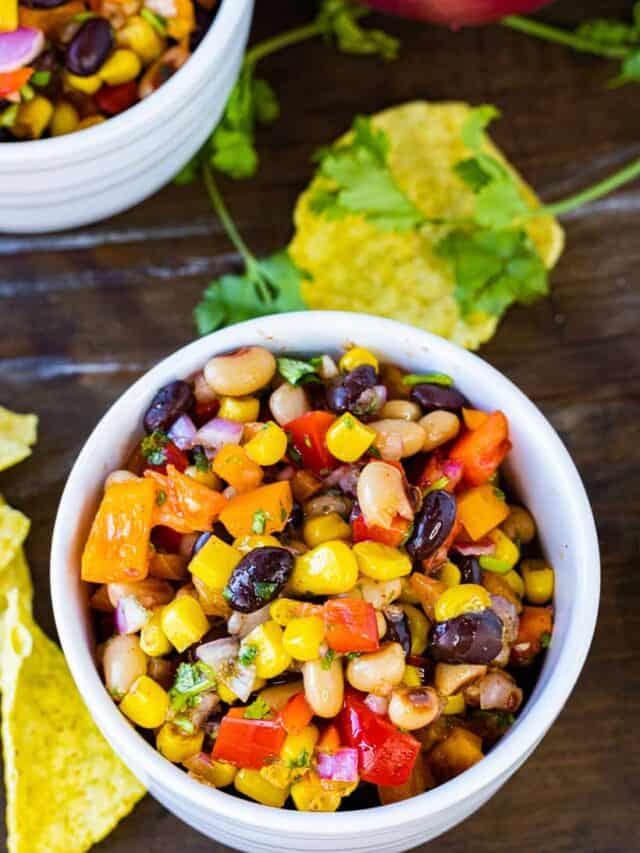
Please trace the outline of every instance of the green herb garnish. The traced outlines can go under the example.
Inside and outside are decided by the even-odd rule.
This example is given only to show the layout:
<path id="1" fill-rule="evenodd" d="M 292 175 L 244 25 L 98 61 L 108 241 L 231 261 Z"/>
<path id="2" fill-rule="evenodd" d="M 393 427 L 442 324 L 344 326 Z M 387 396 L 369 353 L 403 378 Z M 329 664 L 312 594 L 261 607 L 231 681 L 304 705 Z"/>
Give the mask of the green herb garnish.
<path id="1" fill-rule="evenodd" d="M 336 656 L 334 649 L 328 649 L 321 659 L 321 666 L 323 670 L 329 670 Z"/>
<path id="2" fill-rule="evenodd" d="M 349 660 L 353 660 L 358 658 L 362 655 L 361 654 L 360 652 L 351 652 L 347 653 L 346 658 Z"/>
<path id="3" fill-rule="evenodd" d="M 188 717 L 178 716 L 172 720 L 173 725 L 175 725 L 183 734 L 187 735 L 191 735 L 195 733 L 195 725 Z"/>
<path id="4" fill-rule="evenodd" d="M 254 644 L 246 644 L 241 647 L 238 657 L 241 664 L 248 667 L 255 659 L 259 648 Z"/>
<path id="5" fill-rule="evenodd" d="M 402 380 L 403 384 L 411 387 L 420 384 L 435 384 L 448 387 L 453 386 L 453 378 L 445 374 L 435 372 L 437 373 L 421 374 L 408 374 L 404 376 Z"/>
<path id="6" fill-rule="evenodd" d="M 210 667 L 201 662 L 191 663 L 182 662 L 178 667 L 173 685 L 169 692 L 170 706 L 175 712 L 179 712 L 186 708 L 194 707 L 197 703 L 199 694 L 215 687 L 215 673 Z"/>
<path id="7" fill-rule="evenodd" d="M 547 649 L 550 645 L 552 636 L 550 632 L 544 632 L 540 637 L 540 645 L 542 649 Z"/>
<path id="8" fill-rule="evenodd" d="M 309 752 L 304 748 L 294 759 L 290 759 L 287 763 L 287 767 L 290 769 L 300 769 L 310 767 L 310 757 Z"/>
<path id="9" fill-rule="evenodd" d="M 506 498 L 505 492 L 501 489 L 497 487 L 494 487 L 493 490 L 494 495 L 499 499 L 504 501 Z"/>
<path id="10" fill-rule="evenodd" d="M 297 385 L 312 381 L 319 381 L 316 367 L 311 362 L 283 357 L 277 359 L 278 369 L 279 373 L 292 385 Z"/>
<path id="11" fill-rule="evenodd" d="M 150 465 L 160 466 L 166 463 L 167 458 L 165 449 L 169 442 L 169 437 L 163 432 L 157 430 L 142 439 L 140 449 L 143 456 Z"/>
<path id="12" fill-rule="evenodd" d="M 265 602 L 271 601 L 278 587 L 277 583 L 260 581 L 255 583 L 254 588 L 256 596 L 260 601 Z"/>
<path id="13" fill-rule="evenodd" d="M 258 696 L 253 703 L 246 707 L 244 711 L 244 718 L 249 719 L 260 720 L 270 716 L 272 712 L 271 708 L 262 697 Z"/>
<path id="14" fill-rule="evenodd" d="M 263 509 L 258 509 L 253 513 L 251 529 L 254 534 L 259 535 L 264 534 L 266 528 L 267 514 Z"/>
<path id="15" fill-rule="evenodd" d="M 51 71 L 35 71 L 29 79 L 29 83 L 36 86 L 41 87 L 47 86 L 51 79 Z"/>
<path id="16" fill-rule="evenodd" d="M 431 492 L 446 488 L 449 483 L 449 478 L 446 476 L 442 476 L 432 483 L 424 492 L 425 496 Z"/>
<path id="17" fill-rule="evenodd" d="M 148 22 L 157 33 L 163 37 L 167 35 L 167 23 L 165 18 L 146 7 L 143 7 L 139 14 L 143 18 Z"/>
<path id="18" fill-rule="evenodd" d="M 156 495 L 155 501 L 158 506 L 162 506 L 166 502 L 167 498 L 167 493 L 163 490 L 159 490 Z"/>
<path id="19" fill-rule="evenodd" d="M 205 473 L 209 473 L 211 470 L 210 462 L 205 452 L 202 447 L 196 447 L 193 452 L 193 459 L 196 469 L 200 472 Z"/>

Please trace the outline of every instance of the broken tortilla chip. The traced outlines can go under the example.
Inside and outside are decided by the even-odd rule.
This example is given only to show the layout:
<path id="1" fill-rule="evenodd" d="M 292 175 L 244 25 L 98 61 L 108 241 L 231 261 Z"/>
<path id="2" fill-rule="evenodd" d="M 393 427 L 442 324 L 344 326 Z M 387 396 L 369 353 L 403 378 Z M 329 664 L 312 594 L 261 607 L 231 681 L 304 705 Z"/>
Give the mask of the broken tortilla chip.
<path id="1" fill-rule="evenodd" d="M 32 414 L 18 414 L 11 411 L 0 405 L 0 437 L 4 439 L 13 441 L 30 446 L 36 443 L 37 439 L 37 431 L 38 419 L 36 415 Z"/>
<path id="2" fill-rule="evenodd" d="M 11 508 L 8 504 L 0 505 L 0 574 L 4 571 L 14 558 L 21 547 L 28 534 L 31 524 L 29 518 L 19 511 Z"/>
<path id="3" fill-rule="evenodd" d="M 0 690 L 2 685 L 1 675 L 2 671 L 2 651 L 4 635 L 4 624 L 8 602 L 9 591 L 16 589 L 21 603 L 30 610 L 33 593 L 32 583 L 29 569 L 23 549 L 19 547 L 15 555 L 8 565 L 0 573 Z"/>
<path id="4" fill-rule="evenodd" d="M 0 472 L 17 464 L 32 454 L 29 446 L 20 442 L 10 439 L 3 438 L 0 433 Z"/>
<path id="5" fill-rule="evenodd" d="M 144 795 L 145 789 L 116 756 L 93 722 L 76 688 L 61 651 L 39 628 L 32 619 L 27 603 L 17 590 L 10 590 L 5 618 L 2 675 L 2 737 L 7 798 L 8 853 L 83 853 L 108 834 Z"/>

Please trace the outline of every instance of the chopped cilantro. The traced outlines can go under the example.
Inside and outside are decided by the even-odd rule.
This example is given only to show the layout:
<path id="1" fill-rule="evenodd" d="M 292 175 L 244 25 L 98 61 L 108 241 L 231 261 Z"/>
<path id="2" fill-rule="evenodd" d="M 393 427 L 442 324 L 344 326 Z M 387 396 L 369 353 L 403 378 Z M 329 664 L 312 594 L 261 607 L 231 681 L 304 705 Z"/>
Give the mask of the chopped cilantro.
<path id="1" fill-rule="evenodd" d="M 282 522 L 286 521 L 288 517 L 288 513 L 286 508 L 281 504 L 280 507 L 280 519 Z"/>
<path id="2" fill-rule="evenodd" d="M 156 495 L 155 501 L 158 506 L 162 506 L 166 502 L 167 498 L 167 493 L 163 490 L 159 490 Z"/>
<path id="3" fill-rule="evenodd" d="M 362 653 L 358 652 L 348 652 L 346 656 L 348 660 L 353 660 L 360 657 Z"/>
<path id="4" fill-rule="evenodd" d="M 374 445 L 372 445 L 367 449 L 367 454 L 375 458 L 381 459 L 381 453 L 379 449 Z"/>
<path id="5" fill-rule="evenodd" d="M 256 596 L 262 602 L 267 603 L 272 599 L 278 587 L 277 583 L 260 581 L 255 583 L 254 588 Z"/>
<path id="6" fill-rule="evenodd" d="M 255 659 L 258 651 L 256 644 L 246 644 L 241 647 L 238 657 L 241 664 L 248 667 Z"/>
<path id="7" fill-rule="evenodd" d="M 424 383 L 440 385 L 449 387 L 453 385 L 453 378 L 445 374 L 435 372 L 437 373 L 421 374 L 409 374 L 403 377 L 402 383 L 409 386 L 412 386 Z"/>
<path id="8" fill-rule="evenodd" d="M 159 35 L 165 37 L 167 33 L 166 19 L 162 16 L 154 12 L 150 9 L 146 7 L 143 7 L 139 14 L 143 18 L 144 18 Z"/>
<path id="9" fill-rule="evenodd" d="M 287 452 L 289 457 L 294 464 L 301 467 L 303 463 L 302 456 L 295 446 L 290 442 L 288 446 L 288 450 Z"/>
<path id="10" fill-rule="evenodd" d="M 305 768 L 310 767 L 310 755 L 307 749 L 302 749 L 300 753 L 293 759 L 289 759 L 286 766 L 290 769 L 294 769 Z"/>
<path id="11" fill-rule="evenodd" d="M 205 473 L 209 473 L 211 470 L 210 462 L 203 448 L 199 446 L 194 449 L 193 454 L 194 465 L 199 472 Z"/>
<path id="12" fill-rule="evenodd" d="M 540 645 L 542 649 L 546 649 L 550 647 L 551 641 L 551 633 L 545 631 L 540 637 Z"/>
<path id="13" fill-rule="evenodd" d="M 449 482 L 449 478 L 447 476 L 443 476 L 435 481 L 427 488 L 425 492 L 425 496 L 430 493 L 438 490 L 443 489 L 447 486 Z"/>
<path id="14" fill-rule="evenodd" d="M 343 416 L 343 424 L 347 429 L 352 430 L 355 428 L 355 421 L 351 415 L 347 414 Z"/>
<path id="15" fill-rule="evenodd" d="M 182 733 L 186 735 L 190 735 L 195 733 L 195 725 L 189 718 L 181 716 L 176 716 L 172 721 L 174 726 L 176 726 Z"/>
<path id="16" fill-rule="evenodd" d="M 32 74 L 29 80 L 30 84 L 40 87 L 44 87 L 48 85 L 51 79 L 51 71 L 37 71 Z"/>
<path id="17" fill-rule="evenodd" d="M 157 430 L 142 439 L 140 447 L 140 451 L 149 464 L 159 466 L 165 464 L 167 458 L 165 449 L 169 442 L 168 436 L 162 431 Z"/>
<path id="18" fill-rule="evenodd" d="M 493 490 L 494 495 L 499 499 L 504 501 L 506 498 L 506 496 L 503 490 L 497 487 L 494 487 Z"/>
<path id="19" fill-rule="evenodd" d="M 315 366 L 310 362 L 289 358 L 277 358 L 278 371 L 289 384 L 296 385 L 311 381 L 320 381 Z"/>
<path id="20" fill-rule="evenodd" d="M 328 649 L 327 651 L 321 659 L 321 666 L 323 670 L 329 670 L 334 660 L 336 655 L 334 649 Z"/>
<path id="21" fill-rule="evenodd" d="M 201 662 L 191 663 L 182 662 L 178 667 L 173 686 L 169 692 L 170 704 L 174 711 L 179 712 L 186 708 L 192 707 L 196 704 L 199 694 L 215 687 L 215 673 L 210 667 Z"/>
<path id="22" fill-rule="evenodd" d="M 231 602 L 232 598 L 233 598 L 233 594 L 229 587 L 225 586 L 222 592 L 223 597 L 227 602 Z"/>
<path id="23" fill-rule="evenodd" d="M 251 529 L 254 534 L 259 535 L 264 534 L 268 515 L 263 509 L 257 509 L 253 514 Z"/>
<path id="24" fill-rule="evenodd" d="M 271 708 L 262 697 L 258 696 L 253 703 L 245 708 L 244 713 L 244 717 L 247 719 L 251 719 L 260 720 L 270 716 L 272 712 Z"/>

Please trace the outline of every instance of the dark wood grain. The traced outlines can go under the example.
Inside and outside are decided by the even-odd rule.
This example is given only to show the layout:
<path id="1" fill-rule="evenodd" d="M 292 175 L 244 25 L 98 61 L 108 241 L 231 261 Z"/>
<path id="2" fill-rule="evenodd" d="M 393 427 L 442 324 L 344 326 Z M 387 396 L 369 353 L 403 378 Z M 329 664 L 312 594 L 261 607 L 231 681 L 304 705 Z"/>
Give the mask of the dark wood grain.
<path id="1" fill-rule="evenodd" d="M 600 619 L 591 655 L 570 702 L 533 757 L 486 807 L 432 846 L 444 853 L 570 853 L 627 853 L 639 849 L 640 751 L 635 733 L 640 715 L 640 427 L 640 291 L 638 287 L 640 186 L 585 208 L 566 221 L 568 247 L 553 277 L 553 295 L 532 308 L 512 310 L 482 355 L 520 385 L 557 427 L 583 475 L 595 510 L 602 548 L 603 582 Z M 64 479 L 82 442 L 103 411 L 145 368 L 195 336 L 190 313 L 205 283 L 237 261 L 199 187 L 168 187 L 134 210 L 93 227 L 47 237 L 0 237 L 0 402 L 41 415 L 41 438 L 33 458 L 0 478 L 3 493 L 34 520 L 27 548 L 37 587 L 36 616 L 47 632 L 55 634 L 47 584 L 49 536 Z M 391 20 L 384 25 L 403 40 L 402 58 L 394 65 L 339 55 L 317 41 L 268 59 L 262 70 L 277 88 L 284 109 L 280 122 L 260 133 L 261 169 L 256 180 L 222 186 L 245 237 L 258 253 L 274 250 L 290 238 L 292 204 L 309 176 L 312 150 L 345 130 L 355 113 L 374 111 L 412 98 L 455 99 L 497 103 L 505 117 L 494 133 L 506 152 L 547 200 L 572 191 L 640 153 L 637 88 L 610 90 L 605 85 L 615 69 L 608 63 L 536 41 L 499 27 L 458 33 Z M 157 853 L 178 848 L 185 853 L 225 850 L 180 823 L 148 797 L 98 849 L 104 853 Z M 309 4 L 297 0 L 258 0 L 256 38 L 308 19 Z M 616 0 L 584 3 L 561 0 L 546 12 L 546 18 L 567 25 L 588 15 L 623 14 L 631 4 Z"/>

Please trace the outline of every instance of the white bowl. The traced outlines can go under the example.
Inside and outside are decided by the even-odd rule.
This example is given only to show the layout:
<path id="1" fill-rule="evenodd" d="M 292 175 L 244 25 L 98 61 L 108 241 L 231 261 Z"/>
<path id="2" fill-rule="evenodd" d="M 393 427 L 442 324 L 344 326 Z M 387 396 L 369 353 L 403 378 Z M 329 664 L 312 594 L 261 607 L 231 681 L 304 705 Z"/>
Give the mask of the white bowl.
<path id="1" fill-rule="evenodd" d="M 308 312 L 271 316 L 230 327 L 199 340 L 172 354 L 135 383 L 110 409 L 88 439 L 70 475 L 61 500 L 52 545 L 51 582 L 56 623 L 70 669 L 94 719 L 117 753 L 167 808 L 209 837 L 244 851 L 362 851 L 386 853 L 406 850 L 447 830 L 481 806 L 529 756 L 562 709 L 578 677 L 591 642 L 599 599 L 599 553 L 594 521 L 581 480 L 563 444 L 541 413 L 511 382 L 479 358 L 442 339 L 403 324 L 371 316 L 334 312 Z M 201 785 L 168 762 L 131 727 L 107 694 L 94 664 L 85 592 L 79 578 L 80 554 L 108 472 L 121 466 L 140 430 L 141 417 L 155 392 L 168 381 L 185 377 L 201 367 L 210 356 L 246 344 L 262 344 L 275 352 L 316 353 L 336 351 L 352 340 L 371 349 L 384 358 L 414 372 L 441 371 L 452 375 L 461 391 L 480 407 L 503 410 L 508 415 L 513 446 L 507 462 L 515 489 L 536 518 L 544 553 L 556 569 L 556 619 L 553 640 L 536 688 L 512 729 L 478 765 L 436 789 L 398 804 L 345 813 L 317 814 L 271 809 Z"/>
<path id="2" fill-rule="evenodd" d="M 165 185 L 201 146 L 219 119 L 240 67 L 248 35 L 254 0 L 223 0 L 217 16 L 201 44 L 183 67 L 155 93 L 123 113 L 85 131 L 50 139 L 0 144 L 0 233 L 31 233 L 52 231 L 86 225 L 130 208 Z"/>

